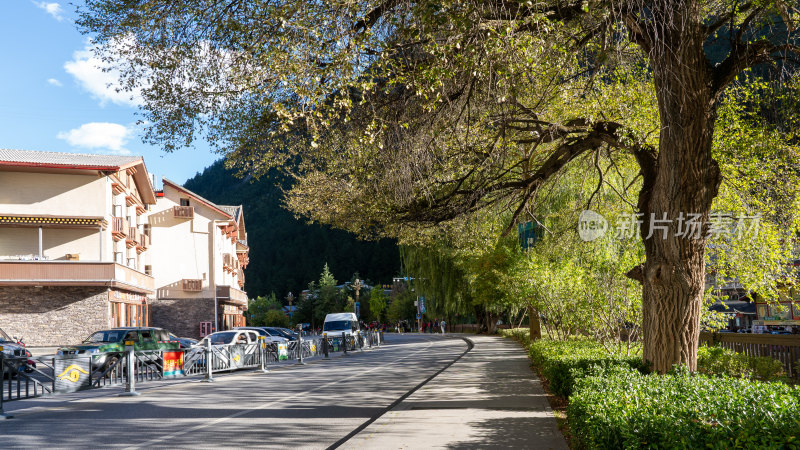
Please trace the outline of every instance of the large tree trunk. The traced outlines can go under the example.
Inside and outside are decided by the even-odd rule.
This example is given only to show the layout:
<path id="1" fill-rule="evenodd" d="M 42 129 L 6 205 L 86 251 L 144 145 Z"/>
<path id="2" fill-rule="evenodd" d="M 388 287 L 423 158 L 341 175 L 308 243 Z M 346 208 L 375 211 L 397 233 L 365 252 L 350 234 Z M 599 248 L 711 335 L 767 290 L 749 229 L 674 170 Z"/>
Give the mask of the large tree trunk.
<path id="1" fill-rule="evenodd" d="M 643 355 L 656 371 L 664 373 L 676 364 L 685 365 L 695 371 L 704 280 L 704 254 L 706 226 L 700 227 L 696 234 L 679 235 L 688 228 L 687 219 L 692 214 L 699 214 L 697 221 L 707 224 L 711 204 L 717 193 L 720 180 L 719 167 L 712 157 L 712 140 L 715 121 L 715 97 L 703 48 L 703 37 L 697 12 L 687 5 L 674 5 L 668 0 L 661 0 L 662 11 L 654 12 L 653 46 L 650 53 L 660 115 L 661 131 L 657 160 L 645 154 L 639 158 L 643 164 L 644 183 L 639 202 L 640 212 L 644 213 L 641 233 L 645 243 L 646 261 L 637 274 L 643 285 Z M 652 235 L 648 238 L 651 227 L 665 224 L 656 222 L 665 217 L 669 220 L 667 234 L 655 228 Z"/>
<path id="2" fill-rule="evenodd" d="M 532 306 L 528 306 L 529 324 L 529 332 L 530 340 L 533 341 L 541 339 L 541 325 L 538 311 L 534 308 Z"/>

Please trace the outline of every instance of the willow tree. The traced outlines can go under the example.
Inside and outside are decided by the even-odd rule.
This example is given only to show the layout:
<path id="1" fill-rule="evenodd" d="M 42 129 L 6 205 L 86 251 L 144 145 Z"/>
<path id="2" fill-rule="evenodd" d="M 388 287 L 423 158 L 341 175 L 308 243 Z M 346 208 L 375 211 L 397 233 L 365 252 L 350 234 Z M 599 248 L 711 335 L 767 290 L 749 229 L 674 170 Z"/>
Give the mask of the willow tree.
<path id="1" fill-rule="evenodd" d="M 366 235 L 387 234 L 413 238 L 418 227 L 441 224 L 493 205 L 502 205 L 513 211 L 513 222 L 540 188 L 573 160 L 601 150 L 630 153 L 639 163 L 642 183 L 636 204 L 641 217 L 646 260 L 628 273 L 643 285 L 644 355 L 661 372 L 681 363 L 695 369 L 701 299 L 703 294 L 705 235 L 682 238 L 680 219 L 692 213 L 705 223 L 720 183 L 720 169 L 711 152 L 718 106 L 727 88 L 745 68 L 774 63 L 768 74 L 787 76 L 784 63 L 796 50 L 798 7 L 795 0 L 541 0 L 537 1 L 473 0 L 256 1 L 88 0 L 80 11 L 79 27 L 92 34 L 101 55 L 120 70 L 122 88 L 134 91 L 144 99 L 145 139 L 169 150 L 191 142 L 201 128 L 237 164 L 255 173 L 277 165 L 291 164 L 298 178 L 288 204 L 300 214 Z M 594 87 L 625 67 L 642 67 L 653 79 L 659 121 L 649 130 L 628 114 L 589 114 L 571 103 L 591 97 Z M 651 218 L 672 220 L 662 235 L 647 239 Z"/>

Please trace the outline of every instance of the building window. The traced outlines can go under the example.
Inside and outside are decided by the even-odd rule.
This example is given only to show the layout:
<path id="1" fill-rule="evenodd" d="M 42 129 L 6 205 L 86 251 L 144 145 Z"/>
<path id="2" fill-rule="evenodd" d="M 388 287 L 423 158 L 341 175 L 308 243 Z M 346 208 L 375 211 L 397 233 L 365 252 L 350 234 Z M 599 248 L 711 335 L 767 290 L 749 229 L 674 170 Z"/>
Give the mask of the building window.
<path id="1" fill-rule="evenodd" d="M 148 275 L 152 276 L 152 266 L 150 265 L 145 265 L 144 267 L 144 271 L 146 275 Z"/>
<path id="2" fill-rule="evenodd" d="M 137 268 L 136 259 L 137 258 L 128 258 L 127 261 L 127 266 L 131 268 L 135 269 Z"/>
<path id="3" fill-rule="evenodd" d="M 120 205 L 113 205 L 112 210 L 113 208 L 113 216 L 116 217 L 123 217 L 122 206 Z"/>
<path id="4" fill-rule="evenodd" d="M 190 206 L 190 203 L 188 198 L 181 198 L 180 201 L 180 206 Z"/>
<path id="5" fill-rule="evenodd" d="M 123 252 L 114 252 L 114 262 L 118 264 L 124 264 L 124 259 Z"/>

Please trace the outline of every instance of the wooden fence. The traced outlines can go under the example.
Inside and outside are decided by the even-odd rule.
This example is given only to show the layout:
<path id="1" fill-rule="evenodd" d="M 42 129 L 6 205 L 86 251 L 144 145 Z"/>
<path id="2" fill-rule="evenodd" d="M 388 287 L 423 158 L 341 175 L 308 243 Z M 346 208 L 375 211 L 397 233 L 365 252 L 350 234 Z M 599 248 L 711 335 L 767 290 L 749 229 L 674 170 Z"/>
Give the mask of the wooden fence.
<path id="1" fill-rule="evenodd" d="M 796 379 L 800 378 L 798 363 L 800 359 L 800 336 L 794 335 L 779 335 L 739 333 L 716 333 L 700 332 L 700 344 L 717 345 L 730 350 L 754 356 L 767 356 L 781 361 L 788 376 Z"/>

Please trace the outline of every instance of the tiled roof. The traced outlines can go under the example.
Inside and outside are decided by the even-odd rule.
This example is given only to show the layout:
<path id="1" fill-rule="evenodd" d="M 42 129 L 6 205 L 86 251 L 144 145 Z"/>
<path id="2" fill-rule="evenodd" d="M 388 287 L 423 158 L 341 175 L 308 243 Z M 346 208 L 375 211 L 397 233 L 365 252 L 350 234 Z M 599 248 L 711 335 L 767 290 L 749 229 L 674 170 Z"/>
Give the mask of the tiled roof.
<path id="1" fill-rule="evenodd" d="M 29 166 L 55 166 L 81 168 L 100 169 L 120 168 L 142 160 L 142 156 L 130 156 L 91 154 L 68 153 L 22 150 L 10 149 L 0 149 L 0 164 L 5 163 L 12 165 Z"/>
<path id="2" fill-rule="evenodd" d="M 161 177 L 164 184 L 168 184 L 194 197 L 198 200 L 221 213 L 230 217 L 234 216 L 224 208 L 224 207 L 216 204 L 208 200 L 189 190 L 176 182 L 172 181 L 165 177 Z"/>
<path id="3" fill-rule="evenodd" d="M 218 205 L 220 209 L 224 210 L 227 213 L 233 217 L 235 221 L 238 221 L 242 210 L 242 205 L 233 206 L 229 205 Z"/>

